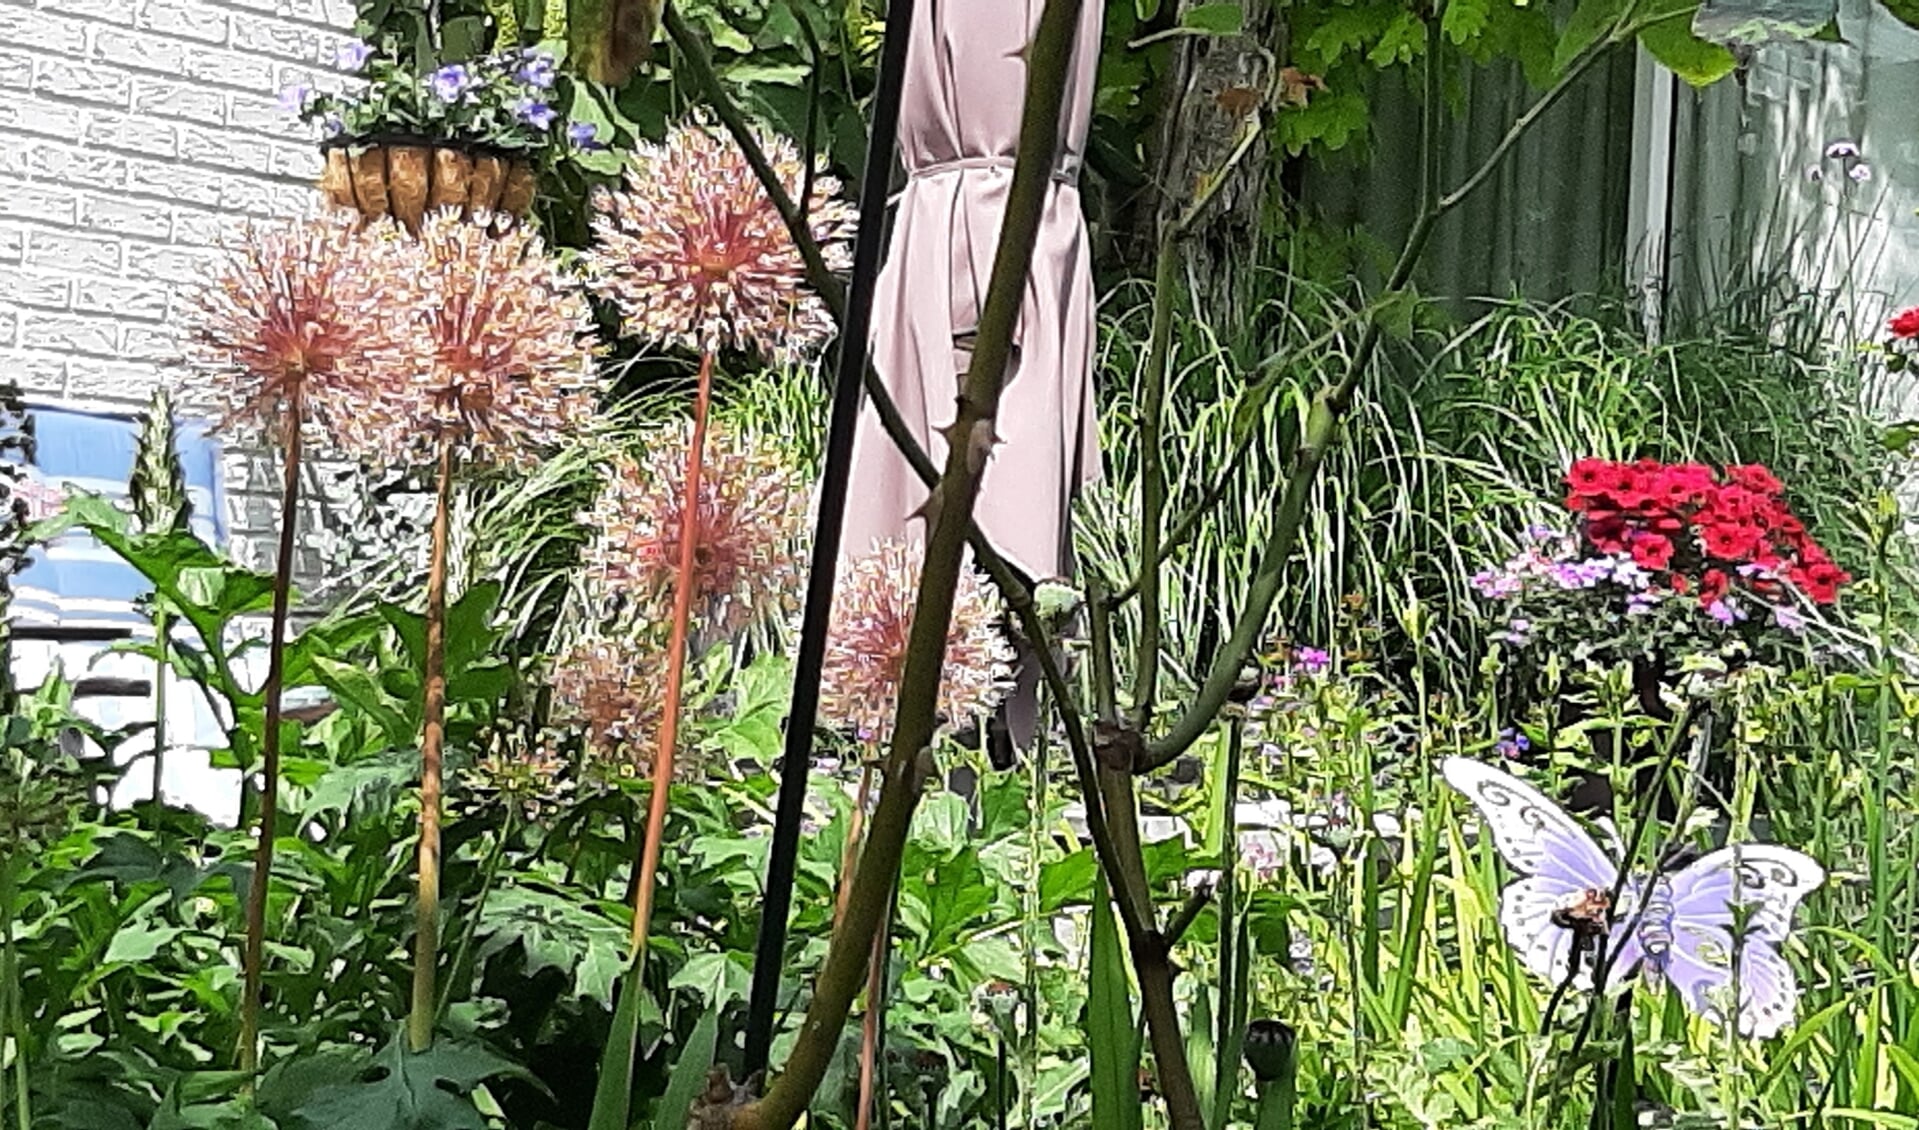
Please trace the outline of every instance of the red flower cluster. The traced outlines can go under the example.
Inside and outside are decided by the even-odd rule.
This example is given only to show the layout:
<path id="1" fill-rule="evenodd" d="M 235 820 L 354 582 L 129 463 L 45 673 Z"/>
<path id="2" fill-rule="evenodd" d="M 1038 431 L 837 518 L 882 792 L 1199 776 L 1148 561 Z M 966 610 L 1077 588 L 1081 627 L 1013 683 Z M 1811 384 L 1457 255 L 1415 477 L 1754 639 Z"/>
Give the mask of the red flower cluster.
<path id="1" fill-rule="evenodd" d="M 1911 339 L 1919 336 L 1919 307 L 1914 307 L 1899 313 L 1890 320 L 1889 329 L 1893 337 L 1901 339 Z"/>
<path id="2" fill-rule="evenodd" d="M 1569 509 L 1584 516 L 1584 535 L 1598 553 L 1629 553 L 1636 564 L 1678 593 L 1697 592 L 1702 607 L 1724 598 L 1738 576 L 1755 596 L 1772 601 L 1781 594 L 1781 578 L 1792 583 L 1818 604 L 1832 604 L 1850 576 L 1833 562 L 1783 501 L 1783 484 L 1762 465 L 1729 466 L 1722 477 L 1700 464 L 1664 464 L 1646 458 L 1630 464 L 1589 458 L 1574 462 L 1567 475 Z"/>

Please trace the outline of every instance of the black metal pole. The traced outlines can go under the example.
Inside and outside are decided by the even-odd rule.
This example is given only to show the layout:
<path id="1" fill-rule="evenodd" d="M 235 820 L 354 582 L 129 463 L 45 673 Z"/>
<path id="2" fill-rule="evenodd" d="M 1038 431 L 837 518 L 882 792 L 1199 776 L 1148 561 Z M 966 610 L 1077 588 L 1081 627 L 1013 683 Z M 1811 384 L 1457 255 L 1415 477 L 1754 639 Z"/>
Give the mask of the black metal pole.
<path id="1" fill-rule="evenodd" d="M 756 953 L 744 1049 L 744 1068 L 747 1075 L 766 1067 L 772 1041 L 817 710 L 820 680 L 833 597 L 863 377 L 867 366 L 872 302 L 883 246 L 885 220 L 914 0 L 893 0 L 887 5 L 886 25 L 861 188 L 859 222 L 845 312 L 840 329 L 833 398 L 808 586 L 781 767 L 781 780 Z"/>

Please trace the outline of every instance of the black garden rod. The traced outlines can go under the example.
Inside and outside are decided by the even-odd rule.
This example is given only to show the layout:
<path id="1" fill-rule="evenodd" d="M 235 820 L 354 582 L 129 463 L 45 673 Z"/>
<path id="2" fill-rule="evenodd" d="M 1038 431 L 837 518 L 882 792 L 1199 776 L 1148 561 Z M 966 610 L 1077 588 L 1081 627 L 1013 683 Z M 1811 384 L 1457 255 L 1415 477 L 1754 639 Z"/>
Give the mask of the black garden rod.
<path id="1" fill-rule="evenodd" d="M 852 450 L 868 356 L 873 294 L 880 265 L 902 89 L 915 0 L 891 0 L 886 7 L 886 24 L 863 174 L 852 271 L 840 334 L 830 420 L 808 586 L 780 772 L 780 786 L 755 959 L 744 1050 L 744 1071 L 748 1075 L 766 1067 L 773 1035 L 820 688 L 851 469 Z"/>

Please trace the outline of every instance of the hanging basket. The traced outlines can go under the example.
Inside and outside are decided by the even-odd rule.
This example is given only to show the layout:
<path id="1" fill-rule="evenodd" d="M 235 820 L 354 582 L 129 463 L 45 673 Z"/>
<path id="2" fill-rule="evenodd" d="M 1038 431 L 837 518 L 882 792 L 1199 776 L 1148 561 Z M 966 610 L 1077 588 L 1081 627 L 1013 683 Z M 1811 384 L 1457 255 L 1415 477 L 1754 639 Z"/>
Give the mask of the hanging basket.
<path id="1" fill-rule="evenodd" d="M 335 207 L 354 209 L 370 219 L 389 215 L 415 233 L 424 214 L 442 208 L 457 208 L 468 218 L 480 212 L 524 217 L 533 202 L 537 180 L 532 163 L 513 153 L 485 146 L 413 137 L 334 139 L 321 145 L 325 163 L 319 187 Z"/>

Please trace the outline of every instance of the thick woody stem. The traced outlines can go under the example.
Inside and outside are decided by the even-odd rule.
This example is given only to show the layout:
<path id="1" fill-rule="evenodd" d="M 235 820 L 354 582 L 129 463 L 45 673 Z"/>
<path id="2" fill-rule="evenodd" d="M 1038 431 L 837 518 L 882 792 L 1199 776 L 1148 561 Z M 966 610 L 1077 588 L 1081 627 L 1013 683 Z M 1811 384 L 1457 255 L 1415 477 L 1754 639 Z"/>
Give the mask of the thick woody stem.
<path id="1" fill-rule="evenodd" d="M 1047 0 L 1028 54 L 1028 82 L 1018 153 L 972 363 L 959 395 L 955 420 L 949 428 L 946 467 L 929 500 L 927 544 L 891 746 L 881 772 L 881 793 L 858 864 L 853 894 L 831 947 L 793 1054 L 770 1092 L 762 1099 L 733 1113 L 735 1130 L 788 1130 L 806 1109 L 832 1061 L 851 1006 L 861 986 L 898 869 L 924 777 L 918 763 L 934 736 L 945 645 L 978 488 L 994 443 L 996 417 L 1053 164 L 1067 71 L 1081 0 Z"/>

